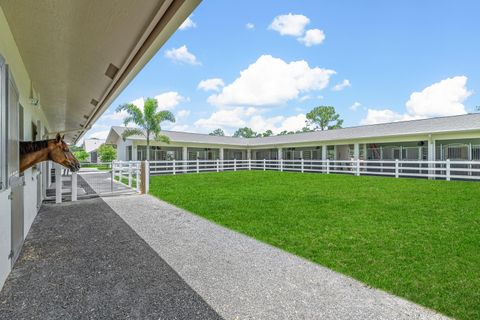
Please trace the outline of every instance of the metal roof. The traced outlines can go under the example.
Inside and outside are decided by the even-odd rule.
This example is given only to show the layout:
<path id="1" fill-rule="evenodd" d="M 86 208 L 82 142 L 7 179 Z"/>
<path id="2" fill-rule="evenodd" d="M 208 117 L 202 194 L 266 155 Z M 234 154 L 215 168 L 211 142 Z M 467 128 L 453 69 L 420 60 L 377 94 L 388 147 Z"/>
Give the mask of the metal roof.
<path id="1" fill-rule="evenodd" d="M 419 134 L 442 133 L 464 131 L 471 131 L 480 130 L 480 113 L 415 120 L 360 126 L 331 130 L 302 133 L 287 135 L 256 138 L 247 138 L 211 136 L 207 134 L 171 131 L 162 130 L 162 134 L 168 136 L 172 142 L 182 142 L 223 145 L 236 145 L 246 147 L 277 145 L 314 142 L 323 142 L 341 140 L 350 140 L 381 137 L 414 135 Z M 126 127 L 114 126 L 111 129 L 107 142 L 112 144 L 113 140 L 112 132 L 115 132 L 120 138 Z M 127 138 L 134 140 L 145 140 L 145 136 L 134 136 Z"/>

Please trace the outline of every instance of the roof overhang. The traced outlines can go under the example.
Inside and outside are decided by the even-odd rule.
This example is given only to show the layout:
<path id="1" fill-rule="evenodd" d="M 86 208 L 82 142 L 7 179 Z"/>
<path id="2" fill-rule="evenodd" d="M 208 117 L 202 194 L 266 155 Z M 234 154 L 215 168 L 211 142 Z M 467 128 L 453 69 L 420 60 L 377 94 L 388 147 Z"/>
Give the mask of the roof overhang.
<path id="1" fill-rule="evenodd" d="M 33 94 L 38 98 L 49 123 L 51 132 L 65 132 L 67 141 L 77 142 L 109 106 L 118 95 L 177 29 L 202 0 L 144 0 L 140 1 L 122 0 L 111 1 L 85 0 L 52 0 L 48 1 L 28 0 L 2 1 L 2 8 L 32 82 Z"/>

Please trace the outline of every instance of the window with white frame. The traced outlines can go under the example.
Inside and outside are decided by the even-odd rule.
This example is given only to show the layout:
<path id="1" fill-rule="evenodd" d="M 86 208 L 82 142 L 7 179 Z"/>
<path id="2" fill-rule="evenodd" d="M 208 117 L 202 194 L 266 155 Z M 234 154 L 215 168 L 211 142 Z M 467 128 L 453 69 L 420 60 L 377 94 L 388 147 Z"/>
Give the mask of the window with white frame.
<path id="1" fill-rule="evenodd" d="M 6 79 L 6 68 L 5 61 L 0 54 L 0 191 L 5 189 L 7 186 L 7 167 L 6 148 L 8 139 L 7 136 L 6 105 L 6 86 L 7 88 Z"/>

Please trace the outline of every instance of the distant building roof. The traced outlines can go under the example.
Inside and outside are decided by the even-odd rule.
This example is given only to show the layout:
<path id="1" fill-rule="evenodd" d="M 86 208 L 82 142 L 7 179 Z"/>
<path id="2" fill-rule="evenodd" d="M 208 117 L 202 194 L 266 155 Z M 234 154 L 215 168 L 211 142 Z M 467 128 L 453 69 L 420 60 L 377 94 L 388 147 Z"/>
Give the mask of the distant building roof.
<path id="1" fill-rule="evenodd" d="M 105 140 L 101 139 L 86 139 L 85 141 L 84 139 L 83 147 L 86 152 L 90 152 L 94 151 L 100 147 L 101 145 L 105 143 Z"/>
<path id="2" fill-rule="evenodd" d="M 265 146 L 295 143 L 318 142 L 323 142 L 339 140 L 349 140 L 367 138 L 410 135 L 449 132 L 470 131 L 480 130 L 480 113 L 471 114 L 406 121 L 351 127 L 331 130 L 310 132 L 286 135 L 255 138 L 244 138 L 221 136 L 213 136 L 206 134 L 193 133 L 162 130 L 162 134 L 168 136 L 172 142 L 184 142 L 223 145 L 254 146 Z M 126 127 L 113 126 L 107 138 L 108 143 L 114 143 L 112 132 L 121 137 L 121 136 Z M 128 138 L 134 140 L 145 140 L 145 136 L 136 135 Z"/>

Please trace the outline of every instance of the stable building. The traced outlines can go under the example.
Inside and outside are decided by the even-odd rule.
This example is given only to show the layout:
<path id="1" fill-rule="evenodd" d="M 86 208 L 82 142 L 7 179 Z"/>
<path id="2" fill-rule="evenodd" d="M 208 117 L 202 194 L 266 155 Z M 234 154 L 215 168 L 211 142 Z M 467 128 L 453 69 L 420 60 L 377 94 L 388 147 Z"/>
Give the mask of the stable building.
<path id="1" fill-rule="evenodd" d="M 253 138 L 242 138 L 163 130 L 162 133 L 170 138 L 170 144 L 150 140 L 150 161 L 185 160 L 243 160 L 247 159 L 258 160 L 327 160 L 349 160 L 353 159 L 370 160 L 413 160 L 418 161 L 451 160 L 480 161 L 480 113 L 462 115 L 361 126 L 330 130 L 301 133 L 288 135 Z M 117 145 L 117 160 L 146 160 L 146 138 L 140 135 L 136 135 L 123 139 L 122 134 L 126 127 L 114 126 L 110 131 L 105 143 Z"/>

